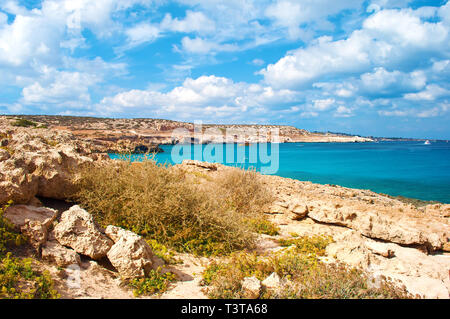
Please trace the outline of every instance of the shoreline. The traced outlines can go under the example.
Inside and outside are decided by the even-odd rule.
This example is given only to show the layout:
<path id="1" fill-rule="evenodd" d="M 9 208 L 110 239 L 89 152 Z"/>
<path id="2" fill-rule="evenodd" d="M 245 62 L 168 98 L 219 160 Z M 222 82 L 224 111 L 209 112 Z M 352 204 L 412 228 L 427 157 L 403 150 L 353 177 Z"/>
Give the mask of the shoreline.
<path id="1" fill-rule="evenodd" d="M 338 262 L 360 269 L 371 276 L 388 276 L 400 280 L 411 293 L 423 295 L 428 298 L 448 298 L 450 287 L 448 279 L 448 256 L 450 252 L 449 230 L 450 205 L 434 204 L 415 205 L 368 190 L 314 183 L 273 175 L 256 174 L 256 179 L 274 200 L 257 210 L 279 229 L 279 235 L 259 235 L 256 243 L 256 253 L 276 253 L 281 248 L 277 240 L 292 240 L 314 236 L 332 236 L 334 241 L 327 246 L 324 257 L 319 260 L 325 264 Z M 83 165 L 106 167 L 114 176 L 114 161 L 105 153 L 96 152 L 105 146 L 78 137 L 67 131 L 44 128 L 40 129 L 16 127 L 0 120 L 0 204 L 7 204 L 11 199 L 14 203 L 12 210 L 20 213 L 49 211 L 47 199 L 66 201 L 77 190 L 73 177 L 82 172 Z M 59 271 L 53 262 L 48 262 L 37 257 L 43 266 L 52 271 L 52 278 L 61 284 L 61 291 L 69 298 L 105 296 L 123 298 L 132 298 L 131 292 L 120 289 L 113 273 L 91 260 L 82 261 L 83 288 L 79 294 L 72 294 L 58 276 Z M 210 192 L 226 177 L 242 171 L 234 167 L 204 162 L 187 161 L 171 167 L 167 174 L 180 172 L 174 180 L 161 179 L 162 183 L 181 182 L 187 187 L 195 187 L 195 191 L 204 192 L 205 200 L 214 200 L 216 194 Z M 192 266 L 199 263 L 192 254 L 185 254 L 185 261 L 196 275 L 192 275 L 190 280 L 176 282 L 165 295 L 173 298 L 201 296 L 201 274 L 205 266 Z M 76 215 L 77 210 L 82 216 L 94 212 L 81 212 L 75 205 L 68 210 L 62 207 L 59 216 Z M 230 191 L 247 184 L 245 179 L 231 180 Z M 135 165 L 139 177 L 145 166 Z M 108 193 L 107 189 L 99 195 L 101 200 Z M 104 280 L 101 286 L 93 284 L 98 280 Z M 178 190 L 170 196 L 178 199 Z M 211 262 L 215 258 L 206 258 L 204 263 Z M 178 268 L 182 271 L 187 268 L 182 265 Z M 208 214 L 218 214 L 215 209 Z M 192 209 L 196 211 L 198 206 L 194 205 Z M 184 207 L 183 198 L 179 203 Z M 163 183 L 159 189 L 165 190 Z M 127 254 L 120 254 L 121 259 Z M 102 182 L 100 186 L 109 185 Z"/>

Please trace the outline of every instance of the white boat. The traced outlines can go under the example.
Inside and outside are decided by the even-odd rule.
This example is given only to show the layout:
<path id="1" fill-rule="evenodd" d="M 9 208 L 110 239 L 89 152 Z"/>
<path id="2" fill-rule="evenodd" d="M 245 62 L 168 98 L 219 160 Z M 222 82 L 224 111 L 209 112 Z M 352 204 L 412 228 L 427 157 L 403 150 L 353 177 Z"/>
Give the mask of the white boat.
<path id="1" fill-rule="evenodd" d="M 430 145 L 431 144 L 429 140 L 426 140 L 424 144 L 425 145 Z"/>

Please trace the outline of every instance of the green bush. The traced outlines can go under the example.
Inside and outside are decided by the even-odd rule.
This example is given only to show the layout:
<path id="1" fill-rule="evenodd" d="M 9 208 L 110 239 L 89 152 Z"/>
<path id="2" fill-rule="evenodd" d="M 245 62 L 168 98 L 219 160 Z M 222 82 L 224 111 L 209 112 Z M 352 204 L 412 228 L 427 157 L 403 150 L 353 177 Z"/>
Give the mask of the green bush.
<path id="1" fill-rule="evenodd" d="M 325 256 L 325 250 L 328 245 L 333 242 L 332 236 L 327 236 L 317 235 L 312 237 L 303 236 L 298 238 L 282 239 L 278 241 L 280 245 L 285 247 L 290 246 L 294 246 L 299 253 L 308 254 L 313 254 L 319 256 Z"/>
<path id="2" fill-rule="evenodd" d="M 29 120 L 23 119 L 18 119 L 14 122 L 10 124 L 13 126 L 22 127 L 37 127 L 37 123 L 34 122 Z"/>
<path id="3" fill-rule="evenodd" d="M 278 226 L 277 226 L 268 220 L 262 217 L 258 216 L 258 218 L 253 218 L 243 219 L 244 223 L 248 224 L 251 229 L 255 232 L 259 234 L 264 234 L 272 236 L 275 236 L 279 234 L 279 230 Z"/>
<path id="4" fill-rule="evenodd" d="M 137 298 L 137 296 L 145 295 L 149 295 L 157 293 L 162 293 L 166 291 L 170 283 L 176 280 L 176 275 L 170 272 L 162 273 L 161 268 L 157 268 L 159 269 L 153 270 L 144 278 L 140 278 L 131 280 L 129 284 L 134 290 L 134 294 Z"/>

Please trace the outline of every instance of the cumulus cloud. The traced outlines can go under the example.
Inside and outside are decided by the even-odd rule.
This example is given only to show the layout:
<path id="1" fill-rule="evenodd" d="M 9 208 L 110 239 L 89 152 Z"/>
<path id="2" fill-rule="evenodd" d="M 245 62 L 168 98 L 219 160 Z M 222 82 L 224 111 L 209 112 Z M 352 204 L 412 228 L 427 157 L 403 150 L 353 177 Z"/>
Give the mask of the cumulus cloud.
<path id="1" fill-rule="evenodd" d="M 276 25 L 286 28 L 290 38 L 297 39 L 309 35 L 305 28 L 301 28 L 306 24 L 313 24 L 312 28 L 316 27 L 319 29 L 333 29 L 333 25 L 328 21 L 328 17 L 336 14 L 344 10 L 352 10 L 360 8 L 363 2 L 360 0 L 343 0 L 339 1 L 329 0 L 308 0 L 302 1 L 284 0 L 280 0 L 268 6 L 265 12 L 266 16 L 273 20 Z"/>
<path id="2" fill-rule="evenodd" d="M 60 72 L 53 70 L 47 72 L 43 75 L 42 82 L 35 82 L 23 89 L 23 97 L 22 102 L 25 104 L 43 103 L 48 104 L 63 104 L 69 101 L 72 103 L 82 103 L 83 106 L 90 101 L 89 87 L 99 81 L 93 75 L 84 73 L 74 72 Z"/>
<path id="3" fill-rule="evenodd" d="M 382 67 L 377 67 L 373 72 L 367 73 L 361 75 L 361 93 L 366 95 L 378 97 L 387 97 L 400 96 L 404 93 L 411 92 L 416 92 L 425 87 L 427 80 L 425 73 L 422 71 L 415 71 L 410 73 L 406 73 L 395 70 L 395 71 L 390 72 Z"/>
<path id="4" fill-rule="evenodd" d="M 120 93 L 114 96 L 105 98 L 95 107 L 100 113 L 107 114 L 114 112 L 124 112 L 128 109 L 139 109 L 144 112 L 174 117 L 178 118 L 183 114 L 191 117 L 207 115 L 209 119 L 215 119 L 226 116 L 232 116 L 238 112 L 240 117 L 254 109 L 260 110 L 268 106 L 283 105 L 296 100 L 298 93 L 288 90 L 276 90 L 256 84 L 249 84 L 242 82 L 235 82 L 228 78 L 212 76 L 202 76 L 196 79 L 188 78 L 181 85 L 165 93 L 152 90 L 132 90 Z"/>
<path id="5" fill-rule="evenodd" d="M 372 15 L 364 21 L 362 28 L 353 32 L 348 38 L 334 41 L 331 37 L 326 36 L 318 39 L 307 47 L 294 50 L 274 64 L 270 64 L 260 72 L 267 83 L 275 87 L 296 88 L 311 84 L 315 80 L 322 76 L 333 77 L 350 74 L 365 73 L 375 66 L 384 68 L 399 67 L 406 70 L 411 67 L 428 61 L 430 57 L 448 55 L 449 49 L 449 30 L 440 22 L 427 22 L 414 15 L 412 10 L 408 9 L 402 10 L 382 10 Z"/>
<path id="6" fill-rule="evenodd" d="M 410 100 L 419 100 L 433 101 L 441 97 L 448 96 L 450 96 L 450 91 L 435 84 L 431 84 L 426 86 L 426 89 L 422 91 L 417 93 L 413 93 L 405 94 L 405 99 Z"/>
<path id="7" fill-rule="evenodd" d="M 407 8 L 409 0 L 342 0 L 245 0 L 177 0 L 180 10 L 166 12 L 165 0 L 43 0 L 32 9 L 14 0 L 0 2 L 0 90 L 17 93 L 16 101 L 10 96 L 1 104 L 0 110 L 47 110 L 51 108 L 65 114 L 140 115 L 188 120 L 195 118 L 246 122 L 250 118 L 264 122 L 283 119 L 292 123 L 300 119 L 316 121 L 328 118 L 337 122 L 353 116 L 412 117 L 416 120 L 449 115 L 450 81 L 450 1 L 444 5 Z M 129 75 L 128 68 L 134 69 L 144 65 L 146 69 Z M 155 69 L 163 70 L 160 74 L 142 75 Z M 251 71 L 244 75 L 235 71 L 241 67 Z M 252 73 L 255 65 L 262 69 L 256 75 Z M 295 44 L 296 49 L 285 52 Z"/>

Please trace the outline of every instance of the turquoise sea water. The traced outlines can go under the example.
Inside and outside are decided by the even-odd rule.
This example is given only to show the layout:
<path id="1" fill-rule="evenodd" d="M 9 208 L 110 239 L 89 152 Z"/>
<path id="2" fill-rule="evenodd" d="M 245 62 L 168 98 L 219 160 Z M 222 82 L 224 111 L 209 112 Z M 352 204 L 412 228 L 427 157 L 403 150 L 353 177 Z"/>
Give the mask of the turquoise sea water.
<path id="1" fill-rule="evenodd" d="M 272 144 L 243 146 L 239 145 L 196 145 L 190 146 L 190 155 L 187 147 L 182 154 L 178 148 L 175 153 L 182 156 L 172 156 L 173 146 L 166 145 L 162 146 L 164 153 L 157 154 L 155 158 L 159 163 L 175 164 L 184 159 L 197 159 L 243 167 L 254 167 L 258 170 L 268 166 L 267 158 L 261 158 L 258 154 L 256 163 L 249 163 L 253 156 L 267 147 L 269 156 L 272 161 L 273 166 L 279 166 L 275 174 L 284 177 L 324 184 L 333 184 L 353 188 L 366 189 L 395 196 L 399 195 L 412 198 L 450 203 L 450 143 L 442 142 L 432 142 L 430 146 L 416 141 L 410 142 L 350 143 L 291 143 L 279 144 L 270 152 Z M 143 155 L 133 155 L 133 160 L 142 160 Z M 202 158 L 194 157 L 194 147 L 197 147 L 197 156 L 202 155 Z M 109 154 L 114 159 L 117 155 Z M 229 158 L 227 164 L 226 159 L 227 153 Z M 279 162 L 275 163 L 278 158 Z"/>

